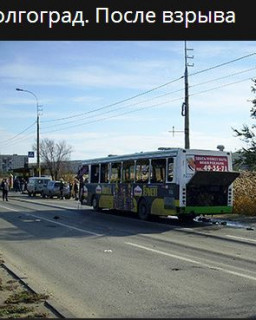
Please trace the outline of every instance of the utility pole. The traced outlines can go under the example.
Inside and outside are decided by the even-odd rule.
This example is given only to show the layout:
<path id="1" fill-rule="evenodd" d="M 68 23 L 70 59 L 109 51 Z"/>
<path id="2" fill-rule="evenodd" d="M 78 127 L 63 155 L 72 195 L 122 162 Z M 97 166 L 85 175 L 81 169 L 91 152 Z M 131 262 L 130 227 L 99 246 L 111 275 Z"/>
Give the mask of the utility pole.
<path id="1" fill-rule="evenodd" d="M 188 56 L 188 50 L 194 50 L 192 49 L 188 49 L 185 40 L 185 71 L 184 75 L 185 87 L 185 100 L 182 106 L 182 111 L 181 113 L 183 117 L 184 115 L 184 126 L 185 144 L 185 148 L 188 149 L 190 148 L 189 126 L 189 94 L 188 75 L 188 67 L 190 67 L 194 66 L 194 64 L 190 64 L 188 63 L 188 59 L 192 59 L 195 57 L 193 56 Z"/>
<path id="2" fill-rule="evenodd" d="M 39 129 L 40 131 L 39 127 L 40 125 L 39 120 L 40 122 L 39 117 L 39 106 L 37 101 L 37 151 L 36 149 L 37 153 L 37 163 L 38 177 L 41 177 L 41 173 L 40 156 L 40 150 L 39 133 Z"/>
<path id="3" fill-rule="evenodd" d="M 28 93 L 32 95 L 33 95 L 36 100 L 36 104 L 37 120 L 37 137 L 36 141 L 37 149 L 36 147 L 37 157 L 37 176 L 40 177 L 41 177 L 41 173 L 40 158 L 40 144 L 39 139 L 40 121 L 40 117 L 39 119 L 40 114 L 40 110 L 38 102 L 38 99 L 36 95 L 31 91 L 19 88 L 16 88 L 17 91 L 27 92 Z"/>

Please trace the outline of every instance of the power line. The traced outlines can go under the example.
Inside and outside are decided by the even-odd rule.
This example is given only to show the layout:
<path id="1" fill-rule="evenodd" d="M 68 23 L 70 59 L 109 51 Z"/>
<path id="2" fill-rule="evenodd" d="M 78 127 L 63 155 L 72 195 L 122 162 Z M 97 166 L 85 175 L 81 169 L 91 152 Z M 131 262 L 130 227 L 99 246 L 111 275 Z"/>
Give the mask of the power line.
<path id="1" fill-rule="evenodd" d="M 248 72 L 256 69 L 256 65 L 255 67 L 247 69 L 234 73 L 224 76 L 210 80 L 205 81 L 194 85 L 190 86 L 190 88 L 201 85 L 206 84 L 212 82 L 213 82 L 224 79 L 234 76 Z"/>
<path id="2" fill-rule="evenodd" d="M 8 142 L 8 147 L 11 146 L 15 145 L 22 142 L 32 138 L 33 136 L 34 138 L 34 133 L 32 133 L 30 134 L 25 136 L 17 140 L 13 141 L 9 143 Z"/>
<path id="3" fill-rule="evenodd" d="M 183 78 L 181 77 L 180 76 L 179 78 L 172 80 L 164 84 L 158 86 L 146 91 L 128 98 L 124 99 L 120 101 L 115 102 L 115 103 L 104 106 L 87 112 L 67 117 L 51 120 L 46 120 L 42 122 L 46 122 L 59 121 L 64 120 L 76 117 L 94 112 L 107 108 L 123 103 L 131 100 L 149 93 L 175 82 Z"/>
<path id="4" fill-rule="evenodd" d="M 171 84 L 180 80 L 184 78 L 184 74 L 182 76 L 173 80 L 167 82 L 163 84 L 146 91 L 133 96 L 116 102 L 93 110 L 82 113 L 75 115 L 70 116 L 51 120 L 45 120 L 40 122 L 52 122 L 61 121 L 65 120 L 82 116 L 88 114 L 96 112 L 104 109 L 109 108 L 114 106 L 134 99 L 138 97 L 142 96 Z M 256 52 L 253 52 L 253 53 L 246 55 L 240 57 L 220 64 L 201 70 L 194 73 L 191 73 L 190 76 L 198 75 L 199 74 L 205 72 L 224 66 L 238 61 L 244 59 L 248 58 L 256 54 Z"/>
<path id="5" fill-rule="evenodd" d="M 79 117 L 100 111 L 129 101 L 157 90 L 182 79 L 184 76 L 178 78 L 167 82 L 163 84 L 141 93 L 125 99 L 116 102 L 93 110 L 76 115 L 66 117 L 42 122 L 52 122 L 61 121 L 65 120 Z M 149 106 L 133 110 L 127 111 L 123 113 L 100 119 L 71 126 L 63 128 L 50 131 L 46 131 L 45 133 L 59 131 L 79 126 L 93 123 L 106 120 L 117 117 L 127 114 L 147 109 L 152 108 L 179 100 L 181 100 L 184 98 L 175 98 L 177 99 L 170 100 Z M 70 123 L 81 121 L 86 119 L 96 117 L 113 112 L 118 111 L 125 108 L 130 107 L 150 101 L 165 96 L 173 94 L 183 90 L 184 89 L 179 89 L 174 91 L 170 92 L 139 102 L 126 106 L 112 110 L 96 115 L 79 119 L 64 123 L 58 125 L 66 125 Z M 226 62 L 204 69 L 189 75 L 192 76 L 218 68 L 238 61 L 244 59 L 248 58 L 256 54 L 255 52 Z M 32 137 L 30 136 L 13 141 L 33 126 L 34 126 L 35 122 L 34 123 L 13 137 L 0 142 L 0 143 L 5 144 L 9 142 L 11 145 L 27 139 Z M 245 70 L 232 74 L 215 79 L 206 81 L 190 86 L 191 88 L 197 86 L 219 80 L 250 71 L 256 68 L 256 67 L 249 69 Z M 250 79 L 250 78 L 226 84 L 216 87 L 205 90 L 191 95 L 192 96 L 214 90 Z"/>
<path id="6" fill-rule="evenodd" d="M 177 98 L 171 101 L 170 100 L 163 102 L 150 106 L 148 106 L 138 109 L 127 111 L 120 114 L 115 115 L 108 117 L 103 118 L 94 120 L 94 121 L 83 123 L 71 126 L 60 129 L 53 130 L 45 132 L 42 133 L 46 134 L 44 133 L 49 133 L 63 130 L 68 129 L 75 127 L 82 126 L 102 121 L 107 120 L 114 118 L 131 113 L 137 112 L 143 110 L 148 109 L 161 105 L 169 103 L 175 101 L 183 99 L 184 98 Z M 109 111 L 105 112 L 107 113 L 111 112 Z"/>
<path id="7" fill-rule="evenodd" d="M 14 136 L 8 139 L 1 141 L 0 140 L 1 145 L 2 143 L 5 144 L 10 142 L 15 139 L 22 134 L 28 130 L 35 125 L 36 121 L 35 120 L 32 124 L 22 131 Z"/>
<path id="8" fill-rule="evenodd" d="M 66 125 L 71 123 L 75 123 L 83 120 L 96 117 L 101 115 L 104 114 L 116 111 L 123 109 L 132 107 L 150 101 L 157 99 L 158 99 L 167 95 L 169 95 L 178 92 L 182 91 L 182 89 L 178 89 L 178 90 L 168 93 L 163 94 L 155 97 L 138 102 L 137 102 L 133 104 L 125 105 L 126 106 L 116 108 L 99 114 L 88 116 L 82 117 L 84 118 L 69 121 L 64 123 L 58 124 L 58 126 L 61 126 Z M 45 129 L 49 128 L 56 127 L 56 125 L 52 125 L 50 126 L 44 127 Z M 91 112 L 86 113 L 87 114 Z"/>
<path id="9" fill-rule="evenodd" d="M 99 122 L 108 120 L 119 117 L 125 115 L 141 111 L 150 109 L 166 104 L 177 101 L 182 101 L 184 97 L 180 97 L 172 100 L 169 100 L 141 108 L 133 110 L 127 111 L 107 117 L 105 117 L 88 122 L 83 123 L 70 126 L 60 129 L 59 129 L 43 132 L 43 134 L 48 133 L 60 131 L 71 128 L 76 127 L 88 125 Z M 252 78 L 247 78 L 245 79 L 225 84 L 212 88 L 192 94 L 190 95 L 193 96 L 211 91 L 239 83 L 250 80 Z M 14 145 L 21 142 L 26 140 L 31 139 L 32 135 L 30 134 L 29 136 L 21 138 L 16 141 L 14 141 L 10 142 L 10 145 Z M 29 129 L 31 126 L 22 131 L 23 132 Z M 112 111 L 108 111 L 103 114 L 109 113 Z M 214 81 L 217 79 L 214 79 L 210 81 Z M 16 137 L 21 134 L 21 133 L 17 135 L 16 136 Z M 222 76 L 220 79 L 223 78 Z"/>
<path id="10" fill-rule="evenodd" d="M 174 91 L 153 97 L 149 99 L 145 100 L 119 108 L 114 109 L 97 115 L 94 115 L 80 119 L 75 120 L 60 124 L 57 126 L 61 126 L 80 121 L 103 115 L 112 112 L 118 111 L 125 108 L 130 107 L 151 101 L 169 95 L 182 91 L 184 89 L 179 89 Z M 11 145 L 16 144 L 29 138 L 31 138 L 31 134 L 27 137 L 22 137 L 21 139 L 15 140 L 21 135 L 35 125 L 36 122 L 33 122 L 32 124 L 16 135 L 10 138 L 0 142 L 0 144 L 5 144 L 10 143 Z M 213 82 L 234 76 L 254 70 L 256 67 L 252 67 L 254 68 L 247 69 L 234 73 L 221 77 L 206 81 L 198 83 L 194 85 L 190 86 L 190 88 L 194 88 L 194 87 Z M 247 79 L 240 81 L 230 83 L 232 84 L 227 84 L 208 89 L 197 93 L 189 95 L 192 96 L 214 90 L 219 88 L 237 83 L 248 80 Z M 142 110 L 146 108 L 150 108 L 164 104 L 182 99 L 181 97 L 177 99 L 171 100 L 151 106 L 137 109 L 138 110 L 132 110 L 124 114 L 135 112 Z M 98 119 L 88 123 L 92 123 L 102 121 L 102 119 Z M 52 131 L 46 131 L 49 132 L 53 132 L 63 130 L 61 129 L 57 129 Z M 88 114 L 96 111 L 95 109 L 94 111 L 83 113 L 84 114 Z M 71 128 L 75 126 L 69 126 L 62 129 Z M 51 128 L 53 126 L 50 126 L 43 129 Z M 118 117 L 120 115 L 114 115 L 114 117 Z M 130 99 L 124 99 L 127 101 Z M 101 107 L 100 110 L 105 107 Z M 79 124 L 75 125 L 79 127 Z M 212 69 L 211 67 L 207 69 Z M 234 60 L 237 61 L 238 59 Z M 115 105 L 117 104 L 112 104 Z M 113 117 L 108 117 L 111 118 Z"/>
<path id="11" fill-rule="evenodd" d="M 75 125 L 69 126 L 64 128 L 43 132 L 43 134 L 55 132 L 64 130 L 76 127 L 83 126 L 102 121 L 108 120 L 114 118 L 120 117 L 120 116 L 144 110 L 153 108 L 172 102 L 180 100 L 183 100 L 183 97 L 182 97 L 171 100 L 169 100 L 156 104 L 150 106 L 146 106 L 142 108 L 128 111 L 122 113 L 99 119 L 93 120 L 95 121 L 86 122 Z M 250 80 L 252 78 L 251 77 L 245 79 L 225 84 L 212 88 L 196 93 L 189 95 L 193 96 L 211 91 L 225 87 L 239 83 Z M 109 111 L 105 113 L 109 113 L 112 111 Z"/>
<path id="12" fill-rule="evenodd" d="M 243 56 L 240 57 L 221 64 L 198 71 L 190 74 L 190 76 L 192 76 L 205 72 L 221 67 L 229 64 L 232 63 L 236 62 L 240 60 L 248 58 L 254 55 L 256 55 L 256 52 Z"/>
<path id="13" fill-rule="evenodd" d="M 217 86 L 213 88 L 208 89 L 189 95 L 192 96 L 208 92 L 214 90 L 226 87 L 232 85 L 237 84 L 242 82 L 247 81 L 251 79 L 251 78 L 252 77 L 236 81 L 231 83 L 225 84 L 218 86 Z"/>
<path id="14" fill-rule="evenodd" d="M 144 103 L 157 99 L 161 98 L 168 95 L 183 91 L 183 89 L 179 89 L 177 90 L 160 95 L 132 104 L 127 105 L 122 107 L 120 107 L 101 113 L 97 115 L 86 116 L 80 119 L 73 120 L 63 123 L 57 125 L 59 126 L 65 126 L 72 123 L 77 123 L 84 120 L 96 117 L 113 112 L 118 111 L 122 109 L 131 107 Z M 221 77 L 215 78 L 207 81 L 201 82 L 191 86 L 188 87 L 191 88 L 213 82 L 234 76 L 251 71 L 256 69 L 256 67 L 254 67 L 249 69 L 244 70 L 234 73 Z M 44 127 L 44 129 L 53 128 L 51 127 L 56 127 L 56 125 L 52 125 L 50 126 Z M 173 101 L 168 101 L 171 102 Z"/>

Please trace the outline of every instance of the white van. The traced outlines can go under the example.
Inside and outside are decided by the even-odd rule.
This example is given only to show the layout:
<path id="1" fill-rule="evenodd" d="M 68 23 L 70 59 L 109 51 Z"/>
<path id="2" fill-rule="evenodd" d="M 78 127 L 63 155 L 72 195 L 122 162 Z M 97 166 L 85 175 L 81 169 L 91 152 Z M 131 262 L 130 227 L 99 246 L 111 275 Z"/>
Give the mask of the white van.
<path id="1" fill-rule="evenodd" d="M 28 195 L 31 196 L 31 195 L 36 196 L 34 195 L 39 194 L 41 195 L 43 190 L 47 185 L 48 182 L 52 180 L 53 179 L 49 176 L 44 176 L 42 177 L 30 177 L 28 181 L 27 187 Z"/>

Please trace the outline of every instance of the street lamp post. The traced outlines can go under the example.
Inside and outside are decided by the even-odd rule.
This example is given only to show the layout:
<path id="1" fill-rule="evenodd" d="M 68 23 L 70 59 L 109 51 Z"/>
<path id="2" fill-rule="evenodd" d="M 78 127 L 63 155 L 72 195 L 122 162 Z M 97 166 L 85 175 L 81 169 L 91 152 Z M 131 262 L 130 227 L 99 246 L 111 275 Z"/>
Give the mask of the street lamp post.
<path id="1" fill-rule="evenodd" d="M 31 94 L 35 97 L 36 101 L 37 120 L 37 149 L 36 147 L 37 155 L 37 174 L 39 178 L 41 175 L 40 158 L 40 152 L 39 141 L 39 132 L 40 128 L 39 123 L 39 108 L 38 99 L 36 95 L 32 92 L 31 91 L 19 88 L 16 88 L 17 92 L 18 91 L 26 92 Z"/>

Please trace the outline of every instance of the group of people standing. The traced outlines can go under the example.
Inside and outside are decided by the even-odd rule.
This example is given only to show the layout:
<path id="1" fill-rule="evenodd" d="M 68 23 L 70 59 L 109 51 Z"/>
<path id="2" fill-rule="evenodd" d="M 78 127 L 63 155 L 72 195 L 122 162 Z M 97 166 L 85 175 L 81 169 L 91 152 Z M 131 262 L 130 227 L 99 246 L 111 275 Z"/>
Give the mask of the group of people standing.
<path id="1" fill-rule="evenodd" d="M 68 184 L 69 188 L 70 195 L 71 199 L 72 197 L 76 199 L 74 200 L 78 200 L 79 196 L 79 185 L 78 181 L 75 180 L 74 183 L 69 182 Z M 65 199 L 64 194 L 64 189 L 65 183 L 63 179 L 60 179 L 60 188 L 59 186 L 60 194 L 60 199 Z"/>
<path id="2" fill-rule="evenodd" d="M 13 180 L 13 176 L 11 174 L 10 177 L 7 178 L 3 178 L 1 182 L 0 183 L 0 190 L 2 190 L 2 199 L 8 201 L 8 194 L 10 190 L 14 190 L 16 192 L 22 192 L 26 190 L 27 182 L 24 178 L 16 177 Z"/>
<path id="3" fill-rule="evenodd" d="M 71 194 L 71 198 L 72 197 L 76 200 L 78 200 L 79 194 L 79 183 L 76 179 L 73 184 L 71 182 L 69 185 Z"/>
<path id="4" fill-rule="evenodd" d="M 27 184 L 27 180 L 23 179 L 25 178 L 16 177 L 13 182 L 13 190 L 16 192 L 21 192 L 26 191 Z"/>
<path id="5" fill-rule="evenodd" d="M 8 201 L 8 194 L 11 188 L 11 184 L 7 178 L 3 178 L 0 184 L 0 190 L 2 190 L 2 197 L 3 201 Z M 79 198 L 79 183 L 76 179 L 73 184 L 71 183 L 69 183 L 69 185 L 71 196 L 72 197 L 76 200 L 80 199 Z M 22 191 L 26 190 L 26 182 L 25 180 L 21 182 L 19 179 L 15 179 L 13 185 L 13 190 L 17 192 L 18 191 Z M 65 181 L 61 180 L 60 191 L 60 198 L 63 199 L 64 197 L 63 192 L 64 186 L 64 182 Z"/>

